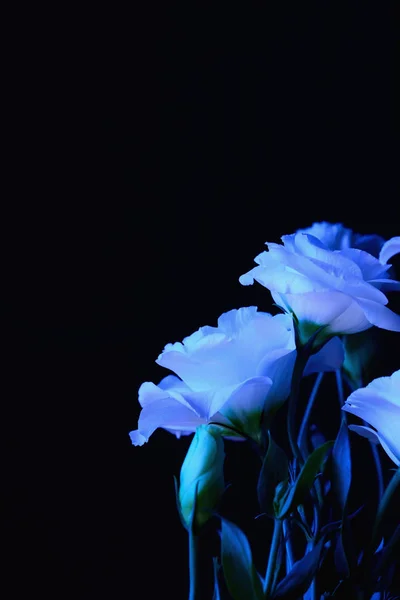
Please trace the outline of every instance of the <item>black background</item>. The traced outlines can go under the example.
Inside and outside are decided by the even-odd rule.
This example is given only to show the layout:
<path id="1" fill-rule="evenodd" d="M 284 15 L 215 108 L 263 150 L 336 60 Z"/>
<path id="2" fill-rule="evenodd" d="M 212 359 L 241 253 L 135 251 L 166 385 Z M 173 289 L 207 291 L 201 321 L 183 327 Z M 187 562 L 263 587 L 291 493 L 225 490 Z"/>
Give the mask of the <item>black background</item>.
<path id="1" fill-rule="evenodd" d="M 139 13 L 24 14 L 21 43 L 12 45 L 14 86 L 10 86 L 15 126 L 9 153 L 18 163 L 12 195 L 17 214 L 11 254 L 19 266 L 15 269 L 17 318 L 13 338 L 18 367 L 11 404 L 14 420 L 3 432 L 11 447 L 7 464 L 7 569 L 12 586 L 9 598 L 18 598 L 26 588 L 45 597 L 99 598 L 186 597 L 186 536 L 176 514 L 172 476 L 178 474 L 188 443 L 159 430 L 143 448 L 132 447 L 127 433 L 138 425 L 137 389 L 144 380 L 157 382 L 166 374 L 154 362 L 166 343 L 180 340 L 203 324 L 215 324 L 220 313 L 249 304 L 271 311 L 269 293 L 260 287 L 242 288 L 237 278 L 251 267 L 263 244 L 319 220 L 340 222 L 360 233 L 377 233 L 387 238 L 399 233 L 394 78 L 394 27 L 390 4 L 351 3 L 343 9 L 325 2 L 299 7 L 263 5 L 217 15 L 215 9 L 149 7 Z M 390 374 L 399 365 L 391 350 L 394 334 L 386 335 L 386 358 L 377 361 L 376 374 Z"/>

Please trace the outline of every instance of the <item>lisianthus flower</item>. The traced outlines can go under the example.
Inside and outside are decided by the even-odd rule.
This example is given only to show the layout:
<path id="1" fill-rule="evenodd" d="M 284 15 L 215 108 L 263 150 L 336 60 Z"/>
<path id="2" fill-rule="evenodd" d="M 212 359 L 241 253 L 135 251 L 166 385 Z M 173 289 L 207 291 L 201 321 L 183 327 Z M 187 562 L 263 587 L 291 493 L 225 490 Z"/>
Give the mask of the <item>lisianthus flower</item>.
<path id="1" fill-rule="evenodd" d="M 142 408 L 139 418 L 138 429 L 129 434 L 134 445 L 141 445 L 147 441 L 156 428 L 161 427 L 177 435 L 193 433 L 199 425 L 214 422 L 226 425 L 258 441 L 261 419 L 264 409 L 273 412 L 283 403 L 289 394 L 292 371 L 296 355 L 293 321 L 290 315 L 282 314 L 273 316 L 263 312 L 258 312 L 257 307 L 252 306 L 229 311 L 220 316 L 217 327 L 204 326 L 181 342 L 167 345 L 156 361 L 161 366 L 171 370 L 178 376 L 168 375 L 157 385 L 150 382 L 143 383 L 139 390 L 139 402 Z M 305 373 L 334 370 L 342 365 L 344 354 L 341 342 L 336 337 L 321 350 L 310 358 Z"/>
<path id="2" fill-rule="evenodd" d="M 346 401 L 342 409 L 366 421 L 371 426 L 357 425 L 349 425 L 349 428 L 376 443 L 380 443 L 387 454 L 396 465 L 400 467 L 400 369 L 388 377 L 383 377 L 375 379 L 368 385 L 353 392 Z"/>
<path id="3" fill-rule="evenodd" d="M 256 281 L 271 291 L 274 301 L 284 310 L 294 314 L 304 332 L 312 332 L 324 326 L 324 336 L 361 332 L 374 325 L 387 330 L 400 331 L 400 317 L 387 307 L 388 300 L 384 291 L 400 290 L 400 283 L 390 278 L 387 273 L 391 266 L 386 262 L 399 251 L 399 238 L 392 238 L 381 247 L 379 258 L 361 249 L 346 247 L 340 250 L 331 250 L 323 241 L 311 234 L 300 232 L 282 237 L 283 244 L 268 243 L 268 252 L 263 252 L 254 259 L 258 266 L 239 278 L 242 285 L 250 285 Z"/>

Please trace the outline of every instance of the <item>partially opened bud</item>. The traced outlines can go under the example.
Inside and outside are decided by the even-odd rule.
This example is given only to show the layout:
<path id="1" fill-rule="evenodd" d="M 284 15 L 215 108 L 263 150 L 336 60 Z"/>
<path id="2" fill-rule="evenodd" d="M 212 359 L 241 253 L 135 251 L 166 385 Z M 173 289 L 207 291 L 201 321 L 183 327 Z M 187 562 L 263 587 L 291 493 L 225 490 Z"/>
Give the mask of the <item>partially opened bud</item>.
<path id="1" fill-rule="evenodd" d="M 194 521 L 195 526 L 200 527 L 206 523 L 216 506 L 224 490 L 223 464 L 225 455 L 223 441 L 219 428 L 211 425 L 201 425 L 197 429 L 182 466 L 180 476 L 179 499 L 182 516 L 188 528 L 190 527 L 194 506 L 196 506 Z"/>

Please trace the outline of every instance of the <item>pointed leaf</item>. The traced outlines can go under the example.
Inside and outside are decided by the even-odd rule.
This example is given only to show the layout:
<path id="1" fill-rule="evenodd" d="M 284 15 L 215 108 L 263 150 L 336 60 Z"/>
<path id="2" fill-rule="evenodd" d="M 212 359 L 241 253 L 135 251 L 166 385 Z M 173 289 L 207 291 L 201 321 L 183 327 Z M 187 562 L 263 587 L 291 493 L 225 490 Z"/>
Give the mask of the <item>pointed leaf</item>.
<path id="1" fill-rule="evenodd" d="M 353 555 L 350 530 L 347 513 L 347 501 L 351 484 L 352 473 L 351 470 L 351 458 L 350 443 L 347 423 L 345 415 L 343 415 L 339 432 L 334 445 L 332 453 L 332 489 L 340 507 L 342 512 L 342 523 L 335 550 L 335 564 L 339 574 L 344 579 L 350 575 L 351 567 L 355 566 L 356 559 Z"/>
<path id="2" fill-rule="evenodd" d="M 269 517 L 274 517 L 273 503 L 277 485 L 288 478 L 288 460 L 284 452 L 274 441 L 268 432 L 269 439 L 268 449 L 263 462 L 258 481 L 257 488 L 258 499 L 261 511 L 265 512 Z"/>
<path id="3" fill-rule="evenodd" d="M 280 509 L 276 517 L 280 519 L 284 518 L 298 506 L 303 503 L 314 482 L 316 476 L 323 470 L 327 455 L 335 442 L 329 441 L 324 444 L 313 451 L 303 466 L 299 475 L 296 481 L 288 491 L 285 497 L 281 503 Z"/>
<path id="4" fill-rule="evenodd" d="M 252 560 L 252 555 L 249 543 L 244 533 L 233 523 L 225 519 L 221 519 L 222 524 L 221 537 L 221 556 L 224 575 L 227 587 L 234 600 L 263 600 L 263 595 L 261 581 L 260 577 L 256 570 Z"/>
<path id="5" fill-rule="evenodd" d="M 384 572 L 388 565 L 390 559 L 393 557 L 395 563 L 395 558 L 400 556 L 400 523 L 396 528 L 394 532 L 386 545 L 378 554 L 378 559 L 376 564 L 373 570 L 372 578 L 377 580 L 379 576 L 382 576 Z"/>
<path id="6" fill-rule="evenodd" d="M 342 512 L 344 512 L 351 483 L 351 461 L 350 444 L 346 419 L 342 416 L 342 420 L 338 435 L 333 446 L 332 457 L 332 488 L 341 508 Z"/>
<path id="7" fill-rule="evenodd" d="M 313 577 L 318 569 L 325 540 L 321 539 L 315 547 L 300 560 L 293 565 L 293 567 L 286 577 L 278 584 L 272 597 L 273 599 L 292 600 L 296 600 L 306 592 L 311 585 Z"/>

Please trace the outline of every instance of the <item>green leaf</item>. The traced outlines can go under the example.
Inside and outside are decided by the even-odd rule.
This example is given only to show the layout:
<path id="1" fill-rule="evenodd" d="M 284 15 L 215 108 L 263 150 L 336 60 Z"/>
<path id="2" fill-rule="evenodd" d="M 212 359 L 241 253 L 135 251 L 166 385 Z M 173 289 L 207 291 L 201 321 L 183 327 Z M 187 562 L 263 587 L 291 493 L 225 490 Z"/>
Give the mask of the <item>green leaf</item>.
<path id="1" fill-rule="evenodd" d="M 269 517 L 274 517 L 273 502 L 277 485 L 288 478 L 288 460 L 286 455 L 282 449 L 276 444 L 268 432 L 269 440 L 268 449 L 263 462 L 258 481 L 257 488 L 258 499 L 261 511 L 265 512 Z"/>
<path id="2" fill-rule="evenodd" d="M 351 463 L 350 444 L 346 419 L 342 418 L 340 429 L 332 450 L 332 488 L 341 509 L 344 513 L 346 506 L 351 483 Z"/>
<path id="3" fill-rule="evenodd" d="M 261 579 L 254 566 L 250 546 L 244 533 L 236 525 L 225 519 L 221 519 L 222 524 L 221 537 L 221 556 L 224 575 L 227 587 L 234 600 L 263 600 L 263 595 Z"/>
<path id="4" fill-rule="evenodd" d="M 384 548 L 378 553 L 375 554 L 379 556 L 378 557 L 376 563 L 374 566 L 371 576 L 372 580 L 376 581 L 383 576 L 388 567 L 393 566 L 400 555 L 400 523 L 396 528 L 393 534 L 388 542 Z"/>
<path id="5" fill-rule="evenodd" d="M 335 443 L 332 441 L 328 441 L 321 446 L 315 449 L 304 464 L 296 481 L 288 490 L 285 496 L 282 500 L 278 511 L 275 518 L 283 519 L 289 514 L 298 506 L 303 503 L 314 482 L 316 476 L 323 470 L 327 455 Z"/>
<path id="6" fill-rule="evenodd" d="M 347 510 L 347 502 L 352 479 L 351 464 L 351 457 L 350 444 L 347 423 L 345 415 L 343 415 L 339 432 L 334 445 L 332 453 L 332 489 L 342 512 L 342 522 L 335 550 L 335 565 L 342 579 L 349 576 L 352 567 L 355 567 L 356 559 L 351 548 L 351 535 Z"/>
<path id="7" fill-rule="evenodd" d="M 277 599 L 288 600 L 298 600 L 308 589 L 319 566 L 325 539 L 321 539 L 315 547 L 300 560 L 294 564 L 291 570 L 282 581 L 278 584 L 272 597 L 273 600 Z"/>

